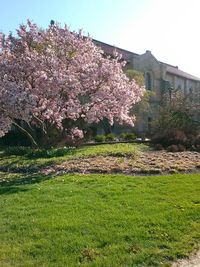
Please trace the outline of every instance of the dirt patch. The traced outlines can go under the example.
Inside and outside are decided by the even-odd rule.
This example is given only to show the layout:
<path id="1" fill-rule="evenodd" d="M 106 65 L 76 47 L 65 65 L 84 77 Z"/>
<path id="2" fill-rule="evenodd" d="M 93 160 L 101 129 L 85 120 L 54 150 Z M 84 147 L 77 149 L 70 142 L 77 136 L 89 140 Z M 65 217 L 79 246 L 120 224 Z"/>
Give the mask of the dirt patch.
<path id="1" fill-rule="evenodd" d="M 192 172 L 200 172 L 200 153 L 196 152 L 181 152 L 173 153 L 162 151 L 153 151 L 151 152 L 144 152 L 136 157 L 130 157 L 104 156 L 86 157 L 75 159 L 68 160 L 60 164 L 46 168 L 42 170 L 43 173 L 60 172 L 73 173 L 71 172 L 88 173 L 122 173 L 134 175 L 143 174 L 160 174 Z"/>
<path id="2" fill-rule="evenodd" d="M 200 251 L 197 252 L 197 253 L 188 259 L 179 260 L 171 266 L 174 267 L 200 267 Z"/>

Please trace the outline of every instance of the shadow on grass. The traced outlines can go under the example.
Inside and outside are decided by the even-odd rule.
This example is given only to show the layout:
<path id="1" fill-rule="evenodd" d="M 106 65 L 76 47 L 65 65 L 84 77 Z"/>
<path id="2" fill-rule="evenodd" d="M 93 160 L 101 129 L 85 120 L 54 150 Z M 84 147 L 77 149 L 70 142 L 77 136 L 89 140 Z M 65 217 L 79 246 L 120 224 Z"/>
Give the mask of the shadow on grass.
<path id="1" fill-rule="evenodd" d="M 24 188 L 23 188 L 15 186 L 7 186 L 9 187 L 5 186 L 7 187 L 0 187 L 0 195 L 6 195 L 15 193 L 24 192 L 28 191 L 30 189 Z"/>
<path id="2" fill-rule="evenodd" d="M 50 161 L 40 163 L 36 160 L 32 160 L 31 163 L 28 164 L 24 166 L 22 165 L 23 159 L 19 159 L 15 160 L 11 160 L 13 161 L 8 163 L 1 166 L 0 167 L 0 171 L 4 172 L 19 173 L 25 174 L 26 173 L 33 173 L 37 172 L 41 169 L 48 166 L 54 165 L 56 162 L 56 160 L 48 160 Z"/>
<path id="3" fill-rule="evenodd" d="M 22 186 L 29 185 L 39 183 L 52 178 L 54 176 L 50 175 L 37 174 L 33 175 L 29 174 L 30 175 L 23 175 L 19 177 L 8 178 L 1 180 L 0 181 L 0 195 L 5 194 L 11 194 L 15 193 L 28 191 L 29 189 L 28 187 L 24 187 Z"/>
<path id="4" fill-rule="evenodd" d="M 57 158 L 67 156 L 72 156 L 76 154 L 77 152 L 75 148 L 70 148 L 44 149 L 32 149 L 29 147 L 20 147 L 14 146 L 12 147 L 8 147 L 4 149 L 5 150 L 0 153 L 0 157 L 7 157 L 9 158 L 11 156 L 19 156 L 23 157 L 27 159 L 42 159 Z"/>

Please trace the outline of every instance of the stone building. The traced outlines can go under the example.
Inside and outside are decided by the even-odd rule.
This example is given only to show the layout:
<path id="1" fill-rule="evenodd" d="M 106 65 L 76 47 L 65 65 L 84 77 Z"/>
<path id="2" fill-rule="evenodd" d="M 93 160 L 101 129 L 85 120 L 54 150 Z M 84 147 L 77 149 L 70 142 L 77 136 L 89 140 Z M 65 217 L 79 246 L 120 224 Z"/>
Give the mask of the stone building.
<path id="1" fill-rule="evenodd" d="M 143 54 L 140 55 L 117 47 L 112 46 L 108 44 L 95 40 L 94 39 L 95 44 L 99 46 L 104 50 L 106 54 L 112 54 L 115 49 L 118 53 L 122 54 L 122 59 L 126 61 L 127 63 L 126 67 L 129 69 L 133 69 L 143 73 L 144 77 L 146 90 L 154 92 L 155 97 L 155 101 L 158 105 L 162 105 L 163 97 L 164 93 L 168 92 L 170 95 L 171 90 L 179 88 L 186 94 L 188 93 L 192 93 L 193 98 L 200 103 L 200 78 L 196 77 L 185 72 L 181 70 L 176 66 L 171 65 L 160 61 L 156 59 L 152 53 L 148 50 Z M 146 132 L 150 131 L 150 125 L 156 116 L 156 110 L 153 106 L 156 103 L 152 103 L 152 107 L 150 110 L 148 115 L 143 120 L 136 123 L 136 132 Z"/>

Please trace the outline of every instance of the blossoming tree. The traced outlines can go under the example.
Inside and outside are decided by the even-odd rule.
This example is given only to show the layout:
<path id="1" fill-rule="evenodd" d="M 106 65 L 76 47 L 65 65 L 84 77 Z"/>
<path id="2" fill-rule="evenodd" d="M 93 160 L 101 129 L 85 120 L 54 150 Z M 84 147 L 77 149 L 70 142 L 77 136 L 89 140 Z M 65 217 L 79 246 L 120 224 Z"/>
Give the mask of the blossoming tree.
<path id="1" fill-rule="evenodd" d="M 119 123 L 124 123 L 134 126 L 135 116 L 131 116 L 129 113 L 130 108 L 141 99 L 145 89 L 127 78 L 122 69 L 125 63 L 120 61 L 120 56 L 116 54 L 112 58 L 105 56 L 102 50 L 94 45 L 91 38 L 85 37 L 80 33 L 70 32 L 66 25 L 63 29 L 57 24 L 51 25 L 45 30 L 41 29 L 35 24 L 29 21 L 25 25 L 21 25 L 17 31 L 17 37 L 10 33 L 7 37 L 1 32 L 0 39 L 0 137 L 4 136 L 10 130 L 12 125 L 19 129 L 28 136 L 34 146 L 38 145 L 33 128 L 39 128 L 45 137 L 45 140 L 49 140 L 49 132 L 56 129 L 56 134 L 63 138 L 67 136 L 72 139 L 83 138 L 83 132 L 78 121 L 83 121 L 87 123 L 98 123 L 106 117 L 111 125 L 115 120 Z"/>

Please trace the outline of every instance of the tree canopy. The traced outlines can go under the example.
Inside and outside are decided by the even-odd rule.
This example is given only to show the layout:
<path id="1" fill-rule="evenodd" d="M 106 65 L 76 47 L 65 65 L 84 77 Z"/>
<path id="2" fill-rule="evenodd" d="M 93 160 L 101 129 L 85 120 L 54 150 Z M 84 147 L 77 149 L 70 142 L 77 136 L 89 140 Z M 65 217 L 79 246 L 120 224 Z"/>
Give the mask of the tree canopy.
<path id="1" fill-rule="evenodd" d="M 59 132 L 62 137 L 67 136 L 73 138 L 83 137 L 83 133 L 81 127 L 77 122 L 81 120 L 88 123 L 97 123 L 101 121 L 106 117 L 111 125 L 115 121 L 121 124 L 124 123 L 134 126 L 135 116 L 130 114 L 131 107 L 140 100 L 144 92 L 144 88 L 136 83 L 134 80 L 130 81 L 123 71 L 123 67 L 126 63 L 121 61 L 121 57 L 116 53 L 111 57 L 107 57 L 99 47 L 95 46 L 91 38 L 83 36 L 82 33 L 71 32 L 66 25 L 62 28 L 59 24 L 50 24 L 47 29 L 41 29 L 34 23 L 27 21 L 27 24 L 20 26 L 15 37 L 11 32 L 8 36 L 2 33 L 0 35 L 0 137 L 4 136 L 11 128 L 14 125 L 23 131 L 26 135 L 30 137 L 33 144 L 37 146 L 37 142 L 34 137 L 33 128 L 39 128 L 42 132 L 48 138 L 50 130 L 55 129 Z"/>

